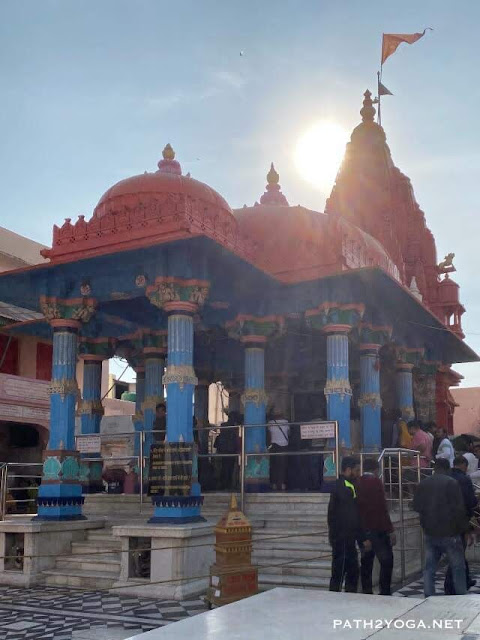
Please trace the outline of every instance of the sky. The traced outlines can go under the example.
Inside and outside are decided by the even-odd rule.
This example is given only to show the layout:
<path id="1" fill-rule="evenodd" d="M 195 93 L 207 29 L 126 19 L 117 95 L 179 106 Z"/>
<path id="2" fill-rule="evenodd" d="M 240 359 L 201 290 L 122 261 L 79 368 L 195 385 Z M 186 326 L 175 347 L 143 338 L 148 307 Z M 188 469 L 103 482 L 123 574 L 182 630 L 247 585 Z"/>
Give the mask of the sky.
<path id="1" fill-rule="evenodd" d="M 467 342 L 480 353 L 479 245 L 480 229 L 476 180 L 480 178 L 480 130 L 478 123 L 480 101 L 478 31 L 480 4 L 469 0 L 403 0 L 399 2 L 344 0 L 181 0 L 2 0 L 0 7 L 0 84 L 2 95 L 0 110 L 0 225 L 49 245 L 52 225 L 84 213 L 88 218 L 103 192 L 120 179 L 155 169 L 165 143 L 171 142 L 184 171 L 216 188 L 233 207 L 251 204 L 262 195 L 270 162 L 274 160 L 282 187 L 290 202 L 323 211 L 326 194 L 303 179 L 294 163 L 294 150 L 301 135 L 319 120 L 329 119 L 349 131 L 358 123 L 363 91 L 375 88 L 380 59 L 382 33 L 413 33 L 428 27 L 435 29 L 414 45 L 402 45 L 383 67 L 383 83 L 395 94 L 382 100 L 382 121 L 395 164 L 411 178 L 418 201 L 435 236 L 439 259 L 453 251 L 462 301 L 467 309 L 463 322 Z M 465 377 L 464 386 L 480 386 L 480 363 L 455 366 Z"/>

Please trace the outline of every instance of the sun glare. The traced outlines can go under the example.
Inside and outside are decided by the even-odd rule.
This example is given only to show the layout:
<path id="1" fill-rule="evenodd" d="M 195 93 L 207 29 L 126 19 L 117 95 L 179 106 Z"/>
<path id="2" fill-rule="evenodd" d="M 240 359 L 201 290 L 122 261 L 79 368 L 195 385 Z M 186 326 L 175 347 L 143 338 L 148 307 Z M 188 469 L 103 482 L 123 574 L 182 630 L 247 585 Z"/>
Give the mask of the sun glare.
<path id="1" fill-rule="evenodd" d="M 317 123 L 302 135 L 297 144 L 295 155 L 296 166 L 301 176 L 328 196 L 334 183 L 336 174 L 340 166 L 345 150 L 345 146 L 348 141 L 348 133 L 339 125 L 332 121 L 324 120 Z"/>

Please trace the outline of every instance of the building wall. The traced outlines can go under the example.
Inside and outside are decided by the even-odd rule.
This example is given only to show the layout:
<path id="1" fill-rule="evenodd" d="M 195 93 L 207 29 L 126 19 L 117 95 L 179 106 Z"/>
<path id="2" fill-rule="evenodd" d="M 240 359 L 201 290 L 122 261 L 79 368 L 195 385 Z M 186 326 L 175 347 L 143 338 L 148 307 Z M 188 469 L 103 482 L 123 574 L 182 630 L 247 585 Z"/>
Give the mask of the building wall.
<path id="1" fill-rule="evenodd" d="M 450 391 L 455 401 L 458 405 L 455 409 L 453 421 L 454 421 L 454 434 L 459 435 L 465 433 L 472 434 L 480 437 L 480 387 L 475 387 L 463 388 L 452 388 Z"/>

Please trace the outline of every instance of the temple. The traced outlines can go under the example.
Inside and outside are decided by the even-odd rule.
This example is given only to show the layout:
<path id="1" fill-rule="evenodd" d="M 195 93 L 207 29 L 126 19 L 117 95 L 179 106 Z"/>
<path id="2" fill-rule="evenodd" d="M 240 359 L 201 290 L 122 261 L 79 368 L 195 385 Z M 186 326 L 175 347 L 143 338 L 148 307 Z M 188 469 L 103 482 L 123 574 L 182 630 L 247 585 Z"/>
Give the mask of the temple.
<path id="1" fill-rule="evenodd" d="M 270 485 L 265 431 L 266 411 L 273 406 L 292 420 L 330 419 L 338 421 L 341 448 L 375 451 L 388 444 L 383 428 L 399 410 L 407 420 L 415 416 L 451 428 L 454 403 L 448 391 L 460 378 L 450 366 L 479 359 L 464 341 L 458 286 L 451 277 L 453 254 L 438 265 L 434 238 L 416 201 L 410 181 L 393 163 L 383 128 L 376 123 L 370 91 L 365 92 L 360 124 L 354 129 L 324 213 L 290 205 L 279 184 L 279 176 L 272 163 L 265 192 L 254 205 L 233 210 L 216 190 L 185 174 L 168 143 L 156 170 L 125 179 L 105 191 L 89 220 L 83 215 L 54 227 L 52 247 L 41 253 L 49 262 L 0 274 L 0 300 L 43 314 L 41 318 L 13 324 L 6 330 L 53 341 L 53 378 L 50 385 L 50 432 L 38 502 L 38 518 L 49 520 L 82 518 L 82 486 L 86 475 L 97 473 L 93 464 L 86 468 L 75 447 L 74 429 L 76 412 L 81 416 L 82 434 L 99 433 L 102 411 L 100 388 L 102 360 L 116 354 L 125 357 L 137 373 L 135 430 L 146 433 L 145 446 L 148 453 L 157 402 L 168 394 L 167 437 L 169 442 L 193 442 L 192 412 L 205 418 L 209 383 L 221 380 L 246 421 L 246 453 L 252 453 L 246 471 L 246 490 L 258 493 Z M 190 496 L 156 496 L 153 522 L 186 522 L 200 519 L 201 486 L 194 482 Z M 84 358 L 83 398 L 78 398 L 75 370 L 77 358 Z M 353 413 L 360 413 L 360 421 L 351 420 Z"/>

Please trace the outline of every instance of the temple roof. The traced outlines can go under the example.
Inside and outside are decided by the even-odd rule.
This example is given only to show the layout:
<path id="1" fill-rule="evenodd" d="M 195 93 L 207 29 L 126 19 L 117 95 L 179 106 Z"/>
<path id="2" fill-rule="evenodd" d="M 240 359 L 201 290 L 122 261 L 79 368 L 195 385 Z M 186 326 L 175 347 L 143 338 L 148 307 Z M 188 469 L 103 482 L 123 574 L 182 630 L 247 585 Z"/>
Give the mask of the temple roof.
<path id="1" fill-rule="evenodd" d="M 124 206 L 134 207 L 138 202 L 144 202 L 145 198 L 152 197 L 161 198 L 171 194 L 180 194 L 200 201 L 208 205 L 220 208 L 227 212 L 231 213 L 230 205 L 216 191 L 204 183 L 182 174 L 180 163 L 175 158 L 175 153 L 169 143 L 163 149 L 163 158 L 158 163 L 158 170 L 152 173 L 146 172 L 120 181 L 107 190 L 98 202 L 93 214 L 93 218 L 102 218 L 106 213 L 117 210 Z"/>
<path id="2" fill-rule="evenodd" d="M 80 215 L 74 224 L 69 217 L 61 227 L 54 226 L 52 248 L 41 253 L 55 263 L 75 261 L 87 257 L 140 248 L 198 235 L 205 235 L 224 247 L 234 251 L 239 255 L 248 257 L 250 249 L 247 241 L 239 236 L 237 222 L 227 202 L 211 187 L 190 177 L 182 175 L 181 168 L 169 143 L 163 150 L 163 158 L 158 164 L 158 170 L 153 173 L 145 173 L 122 180 L 110 188 L 99 201 L 90 220 L 85 220 L 85 216 Z"/>

